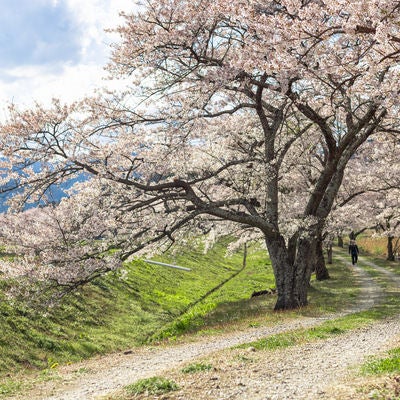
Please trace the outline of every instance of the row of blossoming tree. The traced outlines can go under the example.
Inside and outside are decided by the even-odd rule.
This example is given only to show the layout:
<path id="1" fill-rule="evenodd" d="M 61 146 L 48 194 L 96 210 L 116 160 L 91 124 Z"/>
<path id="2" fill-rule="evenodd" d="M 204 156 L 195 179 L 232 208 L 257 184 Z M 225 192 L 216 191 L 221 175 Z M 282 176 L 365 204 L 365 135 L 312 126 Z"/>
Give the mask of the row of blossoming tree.
<path id="1" fill-rule="evenodd" d="M 108 69 L 112 78 L 126 81 L 126 91 L 106 92 L 66 106 L 55 100 L 51 108 L 38 105 L 26 111 L 11 105 L 9 119 L 0 129 L 2 190 L 12 192 L 9 214 L 3 216 L 1 234 L 5 243 L 21 257 L 2 267 L 10 273 L 30 275 L 65 285 L 80 285 L 107 271 L 117 268 L 130 257 L 160 250 L 177 240 L 201 233 L 210 235 L 231 233 L 243 241 L 261 237 L 265 241 L 274 271 L 278 296 L 275 309 L 289 309 L 306 305 L 310 277 L 317 264 L 322 241 L 330 227 L 338 229 L 331 216 L 347 214 L 356 198 L 364 195 L 365 210 L 372 208 L 375 193 L 395 193 L 397 183 L 393 165 L 385 160 L 388 149 L 399 149 L 398 117 L 400 34 L 400 1 L 316 0 L 244 1 L 208 0 L 148 0 L 134 12 L 124 14 L 125 23 L 116 29 L 122 39 L 114 47 Z M 26 203 L 48 202 L 49 188 L 82 175 L 60 204 L 26 210 Z M 379 167 L 387 173 L 387 182 L 380 181 Z M 373 148 L 383 155 L 374 161 Z M 377 174 L 368 181 L 372 168 Z M 391 160 L 399 160 L 397 151 Z"/>

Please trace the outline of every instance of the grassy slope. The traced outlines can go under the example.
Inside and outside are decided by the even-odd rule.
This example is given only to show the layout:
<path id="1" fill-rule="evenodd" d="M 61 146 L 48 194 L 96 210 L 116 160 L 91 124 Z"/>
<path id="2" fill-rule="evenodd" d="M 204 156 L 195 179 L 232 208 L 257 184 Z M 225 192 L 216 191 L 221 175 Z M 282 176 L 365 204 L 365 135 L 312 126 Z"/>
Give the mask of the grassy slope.
<path id="1" fill-rule="evenodd" d="M 8 300 L 0 288 L 0 375 L 23 368 L 47 368 L 62 363 L 71 362 L 97 354 L 123 349 L 147 340 L 174 336 L 188 330 L 197 328 L 203 324 L 203 316 L 222 303 L 236 302 L 249 298 L 252 292 L 273 286 L 272 272 L 264 250 L 256 249 L 250 251 L 246 269 L 235 277 L 235 282 L 228 284 L 193 308 L 189 308 L 197 299 L 231 276 L 242 267 L 242 254 L 238 253 L 225 258 L 226 243 L 221 242 L 205 255 L 200 247 L 172 256 L 165 256 L 162 260 L 193 268 L 189 273 L 139 262 L 134 262 L 127 266 L 126 273 L 114 273 L 83 288 L 78 292 L 69 296 L 59 306 L 36 312 L 21 302 Z M 185 309 L 189 309 L 184 315 L 180 316 Z"/>

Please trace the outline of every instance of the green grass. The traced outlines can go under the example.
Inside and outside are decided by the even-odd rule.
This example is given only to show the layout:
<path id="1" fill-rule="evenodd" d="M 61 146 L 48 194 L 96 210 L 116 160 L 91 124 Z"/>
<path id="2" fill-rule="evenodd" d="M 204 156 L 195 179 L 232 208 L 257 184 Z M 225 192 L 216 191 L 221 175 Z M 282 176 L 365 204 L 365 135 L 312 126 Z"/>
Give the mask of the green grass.
<path id="1" fill-rule="evenodd" d="M 22 382 L 16 381 L 13 379 L 8 378 L 8 379 L 3 380 L 3 381 L 0 385 L 0 395 L 3 396 L 9 395 L 17 392 L 24 388 L 24 386 Z"/>
<path id="2" fill-rule="evenodd" d="M 259 351 L 271 351 L 297 345 L 326 339 L 345 334 L 353 330 L 361 328 L 378 320 L 397 313 L 400 305 L 399 291 L 386 276 L 367 267 L 366 269 L 386 293 L 386 300 L 369 310 L 352 314 L 326 321 L 315 327 L 299 329 L 294 330 L 242 345 L 235 348 L 246 348 L 253 347 Z M 357 301 L 359 290 L 356 286 L 352 269 L 342 262 L 340 258 L 335 258 L 334 263 L 329 269 L 332 279 L 326 281 L 318 282 L 313 280 L 310 290 L 310 306 L 300 310 L 290 312 L 269 314 L 263 318 L 270 323 L 276 323 L 285 318 L 298 315 L 320 315 L 345 308 Z M 255 299 L 240 301 L 229 304 L 221 303 L 211 312 L 204 316 L 204 320 L 208 321 L 208 327 L 212 327 L 219 323 L 219 318 L 222 318 L 224 324 L 229 328 L 228 320 L 234 321 L 234 327 L 238 323 L 236 314 L 240 314 L 248 326 L 259 326 L 263 323 L 257 316 L 259 312 L 254 310 L 261 304 L 267 305 L 272 300 L 267 297 L 262 300 Z M 367 367 L 381 370 L 398 372 L 400 349 L 392 353 L 389 361 L 385 359 L 371 362 Z M 187 365 L 187 370 L 180 371 L 183 373 L 191 371 L 195 372 L 202 369 L 203 362 L 199 368 L 196 364 Z M 238 356 L 241 362 L 252 363 L 252 358 L 242 354 Z M 398 397 L 382 397 L 378 391 L 377 399 L 386 399 Z M 335 251 L 339 256 L 343 256 L 340 251 Z M 253 305 L 260 301 L 258 306 Z M 230 314 L 224 317 L 224 313 Z M 127 396 L 121 399 L 127 400 Z"/>
<path id="3" fill-rule="evenodd" d="M 271 336 L 267 338 L 237 346 L 239 348 L 246 348 L 250 346 L 260 350 L 271 350 L 288 347 L 322 339 L 326 339 L 334 336 L 344 334 L 352 330 L 357 329 L 387 317 L 397 315 L 400 305 L 400 290 L 386 275 L 379 272 L 367 265 L 363 265 L 364 270 L 370 275 L 381 288 L 385 295 L 385 300 L 381 303 L 366 311 L 354 313 L 327 321 L 315 327 L 304 329 L 299 329 Z M 310 290 L 310 297 L 311 305 L 303 312 L 310 315 L 316 304 L 320 304 L 323 312 L 337 311 L 346 304 L 348 305 L 357 301 L 357 296 L 359 292 L 355 287 L 350 268 L 344 268 L 340 266 L 341 262 L 336 259 L 333 267 L 329 268 L 332 279 L 320 282 L 313 282 L 313 286 Z M 369 258 L 368 260 L 382 266 L 384 265 L 381 259 Z M 336 253 L 343 257 L 343 251 L 337 249 Z M 334 300 L 329 301 L 328 297 L 333 297 Z M 400 351 L 395 353 L 399 355 Z"/>
<path id="4" fill-rule="evenodd" d="M 270 336 L 256 341 L 237 346 L 237 348 L 244 348 L 253 347 L 258 350 L 274 350 L 307 343 L 332 337 L 343 334 L 351 330 L 359 328 L 373 322 L 381 317 L 380 313 L 370 311 L 350 315 L 332 320 L 327 321 L 318 326 L 310 328 L 304 328 Z"/>
<path id="5" fill-rule="evenodd" d="M 242 256 L 240 252 L 226 258 L 225 252 L 227 241 L 222 241 L 205 255 L 201 245 L 158 259 L 192 268 L 191 273 L 152 265 L 138 261 L 127 264 L 126 271 L 111 273 L 63 299 L 61 303 L 49 308 L 35 309 L 21 300 L 9 298 L 6 293 L 10 283 L 0 282 L 0 376 L 21 370 L 37 370 L 77 361 L 99 354 L 121 350 L 153 340 L 177 336 L 204 327 L 203 318 L 222 303 L 236 302 L 249 298 L 252 292 L 273 284 L 271 267 L 265 251 L 258 247 L 249 250 L 247 268 L 230 283 L 228 290 L 224 287 L 192 308 L 191 304 L 236 273 L 242 266 Z M 264 315 L 269 310 L 263 309 Z"/>
<path id="6" fill-rule="evenodd" d="M 232 256 L 234 263 L 228 274 L 224 275 L 223 280 L 217 280 L 217 275 L 215 271 L 201 270 L 200 274 L 206 275 L 213 285 L 199 288 L 200 277 L 196 278 L 194 274 L 190 273 L 185 277 L 185 286 L 192 296 L 192 301 L 185 304 L 180 313 L 169 323 L 165 324 L 163 328 L 158 330 L 150 337 L 151 342 L 167 339 L 174 339 L 183 334 L 208 330 L 213 327 L 221 326 L 222 319 L 218 317 L 219 310 L 223 309 L 223 314 L 229 322 L 239 318 L 242 313 L 236 309 L 244 310 L 248 315 L 249 311 L 248 305 L 252 292 L 274 286 L 274 280 L 271 263 L 266 256 L 265 249 L 253 245 L 248 251 L 246 267 L 238 274 L 243 264 L 243 254 L 240 252 Z M 188 266 L 194 271 L 198 270 L 197 264 L 199 259 L 195 259 L 193 264 L 177 257 L 176 264 Z M 220 247 L 219 252 L 224 256 L 220 266 L 232 259 L 224 257 L 225 249 Z M 264 303 L 262 309 L 264 314 L 272 309 L 272 301 L 266 308 Z M 227 282 L 215 292 L 209 293 L 214 288 L 220 283 Z M 195 301 L 209 292 L 205 299 L 199 302 Z M 211 255 L 211 262 L 215 262 L 215 255 Z M 234 279 L 227 280 L 234 275 Z M 222 273 L 219 268 L 218 274 Z M 229 309 L 228 313 L 225 308 Z"/>
<path id="7" fill-rule="evenodd" d="M 327 266 L 330 276 L 330 280 L 317 281 L 312 278 L 308 294 L 309 294 L 309 301 L 310 305 L 307 311 L 310 312 L 315 310 L 324 313 L 336 312 L 355 302 L 360 292 L 360 290 L 356 283 L 356 280 L 350 268 L 343 264 L 342 259 L 337 257 L 337 254 L 341 255 L 340 251 L 335 248 L 334 253 L 333 264 Z"/>
<path id="8" fill-rule="evenodd" d="M 187 374 L 200 372 L 212 370 L 213 368 L 211 364 L 205 363 L 193 363 L 186 366 L 181 370 L 182 372 Z"/>
<path id="9" fill-rule="evenodd" d="M 159 395 L 178 390 L 179 388 L 175 382 L 162 377 L 151 377 L 153 378 L 141 379 L 136 382 L 125 387 L 125 391 L 126 391 L 128 395 L 136 395 L 140 394 L 155 395 Z"/>
<path id="10" fill-rule="evenodd" d="M 379 358 L 375 357 L 371 358 L 361 366 L 360 371 L 363 378 L 363 384 L 359 385 L 358 390 L 359 396 L 363 399 L 386 400 L 400 400 L 400 348 L 394 348 L 387 353 L 387 357 L 383 357 Z"/>
<path id="11" fill-rule="evenodd" d="M 372 359 L 363 364 L 361 368 L 362 373 L 370 375 L 375 375 L 396 373 L 400 373 L 400 348 L 396 348 L 388 351 L 388 357 L 379 359 Z"/>
<path id="12" fill-rule="evenodd" d="M 8 284 L 4 282 L 0 285 L 0 325 L 2 333 L 0 340 L 0 375 L 21 370 L 37 370 L 81 360 L 95 355 L 124 349 L 147 342 L 176 338 L 187 333 L 209 334 L 229 329 L 237 329 L 237 324 L 243 327 L 256 326 L 302 315 L 313 315 L 336 310 L 354 300 L 358 291 L 351 285 L 352 277 L 348 269 L 337 263 L 330 267 L 331 280 L 320 282 L 313 281 L 310 291 L 310 306 L 305 309 L 283 314 L 271 313 L 276 296 L 266 296 L 250 299 L 252 292 L 275 286 L 272 269 L 264 249 L 257 246 L 249 247 L 246 268 L 217 291 L 212 293 L 201 302 L 195 304 L 198 299 L 226 280 L 242 268 L 243 256 L 241 252 L 226 258 L 225 249 L 228 241 L 222 241 L 205 255 L 200 244 L 189 250 L 163 256 L 160 260 L 192 268 L 190 273 L 156 266 L 137 261 L 127 265 L 126 272 L 112 273 L 68 296 L 59 305 L 37 311 L 22 301 L 9 299 L 5 294 Z M 343 285 L 343 281 L 348 282 L 348 286 Z"/>

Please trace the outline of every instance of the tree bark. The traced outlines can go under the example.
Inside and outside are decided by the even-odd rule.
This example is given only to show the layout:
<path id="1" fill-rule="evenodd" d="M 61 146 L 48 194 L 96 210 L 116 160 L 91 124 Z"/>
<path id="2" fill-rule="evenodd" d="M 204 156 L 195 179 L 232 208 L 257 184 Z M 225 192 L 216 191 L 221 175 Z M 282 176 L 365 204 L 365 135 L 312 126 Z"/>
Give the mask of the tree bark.
<path id="1" fill-rule="evenodd" d="M 387 243 L 387 260 L 390 261 L 395 261 L 395 256 L 394 252 L 393 241 L 394 237 L 390 236 L 388 236 Z"/>
<path id="2" fill-rule="evenodd" d="M 344 246 L 343 238 L 342 236 L 338 236 L 338 247 L 339 247 L 343 248 Z"/>
<path id="3" fill-rule="evenodd" d="M 297 249 L 296 258 L 294 263 L 290 262 L 290 259 L 284 238 L 281 235 L 274 238 L 266 238 L 266 242 L 273 268 L 276 282 L 276 286 L 278 298 L 274 308 L 274 311 L 295 309 L 304 306 L 308 304 L 307 296 L 311 274 L 313 266 L 313 260 L 315 260 L 315 243 L 306 239 L 299 239 Z"/>
<path id="4" fill-rule="evenodd" d="M 326 266 L 325 259 L 323 253 L 323 244 L 322 240 L 317 240 L 316 246 L 315 267 L 316 279 L 319 281 L 330 279 L 329 273 Z"/>
<path id="5" fill-rule="evenodd" d="M 310 285 L 310 281 L 312 272 L 315 264 L 316 256 L 316 240 L 312 238 L 301 238 L 298 242 L 298 246 L 297 251 L 295 267 L 295 284 L 294 291 L 295 295 L 298 300 L 298 307 L 304 306 L 308 304 L 307 295 L 308 289 Z"/>
<path id="6" fill-rule="evenodd" d="M 333 252 L 332 243 L 330 243 L 329 247 L 327 249 L 327 263 L 329 264 L 333 264 Z"/>
<path id="7" fill-rule="evenodd" d="M 296 302 L 293 296 L 293 267 L 290 263 L 284 239 L 281 235 L 275 238 L 266 238 L 266 242 L 274 273 L 278 298 L 275 306 L 275 310 L 282 310 L 296 308 Z"/>

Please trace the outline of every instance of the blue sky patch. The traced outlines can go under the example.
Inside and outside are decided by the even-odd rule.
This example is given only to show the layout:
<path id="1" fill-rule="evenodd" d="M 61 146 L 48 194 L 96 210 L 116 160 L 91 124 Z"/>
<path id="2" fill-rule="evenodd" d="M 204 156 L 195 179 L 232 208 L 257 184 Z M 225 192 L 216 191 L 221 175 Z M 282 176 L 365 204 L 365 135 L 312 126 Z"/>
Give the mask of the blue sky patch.
<path id="1" fill-rule="evenodd" d="M 33 65 L 52 63 L 61 63 L 65 62 L 74 63 L 78 62 L 80 57 L 80 43 L 79 30 L 74 26 L 74 22 L 69 16 L 68 10 L 61 2 L 53 6 L 48 2 L 29 0 L 3 0 L 0 12 L 0 68 L 11 68 L 16 66 Z"/>

